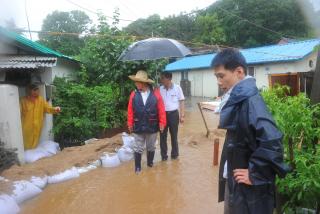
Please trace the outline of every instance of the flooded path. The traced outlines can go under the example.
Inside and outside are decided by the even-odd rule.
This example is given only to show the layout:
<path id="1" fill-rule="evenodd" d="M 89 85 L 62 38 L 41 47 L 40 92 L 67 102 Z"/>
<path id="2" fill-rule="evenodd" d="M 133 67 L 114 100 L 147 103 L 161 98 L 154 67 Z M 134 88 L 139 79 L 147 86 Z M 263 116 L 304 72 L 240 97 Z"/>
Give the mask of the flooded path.
<path id="1" fill-rule="evenodd" d="M 212 137 L 209 139 L 205 137 L 206 131 L 199 110 L 195 108 L 190 108 L 186 115 L 186 120 L 184 125 L 180 127 L 179 139 L 180 149 L 180 155 L 179 160 L 169 160 L 165 162 L 160 162 L 159 145 L 157 145 L 157 152 L 155 160 L 155 164 L 153 168 L 147 168 L 144 154 L 143 159 L 142 172 L 139 176 L 134 174 L 133 161 L 123 164 L 116 168 L 100 168 L 81 175 L 79 178 L 65 182 L 60 184 L 50 185 L 37 197 L 25 203 L 22 208 L 22 213 L 27 214 L 76 213 L 103 214 L 107 213 L 134 214 L 154 213 L 159 214 L 163 213 L 170 214 L 189 214 L 223 213 L 223 203 L 217 204 L 218 167 L 212 167 L 213 142 Z M 212 126 L 216 122 L 213 117 Z"/>

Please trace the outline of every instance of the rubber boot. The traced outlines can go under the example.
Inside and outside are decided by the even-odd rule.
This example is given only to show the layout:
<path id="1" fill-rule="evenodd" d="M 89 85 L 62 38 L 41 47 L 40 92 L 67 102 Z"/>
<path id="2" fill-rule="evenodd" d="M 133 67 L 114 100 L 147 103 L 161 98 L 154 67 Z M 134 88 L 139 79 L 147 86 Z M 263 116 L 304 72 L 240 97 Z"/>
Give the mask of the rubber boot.
<path id="1" fill-rule="evenodd" d="M 138 174 L 141 172 L 141 157 L 142 155 L 140 153 L 136 152 L 134 153 L 135 161 L 135 173 Z"/>
<path id="2" fill-rule="evenodd" d="M 155 153 L 155 151 L 148 151 L 147 154 L 147 163 L 148 167 L 153 167 L 153 161 Z"/>

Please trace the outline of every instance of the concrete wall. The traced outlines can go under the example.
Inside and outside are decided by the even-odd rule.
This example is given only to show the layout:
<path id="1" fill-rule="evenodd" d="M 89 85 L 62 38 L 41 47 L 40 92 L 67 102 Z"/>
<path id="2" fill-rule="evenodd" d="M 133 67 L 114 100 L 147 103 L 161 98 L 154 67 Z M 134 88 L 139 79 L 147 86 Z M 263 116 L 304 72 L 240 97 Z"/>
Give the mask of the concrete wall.
<path id="1" fill-rule="evenodd" d="M 7 44 L 3 42 L 0 42 L 0 54 L 6 55 L 11 54 L 17 54 L 17 52 L 18 50 L 14 47 Z"/>
<path id="2" fill-rule="evenodd" d="M 196 70 L 188 71 L 188 79 L 191 83 L 191 96 L 200 97 L 214 97 L 218 95 L 218 87 L 216 78 L 214 75 L 213 71 L 209 69 L 205 69 L 207 70 Z M 173 75 L 173 81 L 176 83 L 180 83 L 181 77 L 181 72 L 174 72 Z"/>
<path id="3" fill-rule="evenodd" d="M 75 71 L 80 68 L 78 64 L 74 62 L 71 61 L 58 58 L 57 65 L 54 67 L 50 68 L 46 68 L 45 70 L 46 71 L 41 74 L 41 80 L 47 85 L 49 85 L 53 83 L 55 77 L 64 77 L 69 79 L 73 79 Z M 51 114 L 46 114 L 46 116 L 44 117 L 42 133 L 41 134 L 40 141 L 54 140 L 54 136 L 52 131 L 53 125 L 53 115 Z M 44 84 L 41 88 L 41 93 L 44 98 L 48 101 L 48 103 L 52 104 L 52 100 L 47 100 L 46 97 L 45 86 Z"/>
<path id="4" fill-rule="evenodd" d="M 40 138 L 40 142 L 44 141 L 53 140 L 54 138 L 54 136 L 52 132 L 53 124 L 53 115 L 49 114 L 45 114 L 43 122 L 43 126 Z M 48 100 L 46 96 L 45 85 L 49 85 L 52 84 L 53 80 L 53 71 L 52 73 L 53 68 L 45 68 L 43 72 L 41 74 L 41 79 L 43 83 L 45 84 L 41 85 L 40 90 L 41 95 L 44 99 L 48 101 L 49 104 L 52 104 L 51 100 Z"/>
<path id="5" fill-rule="evenodd" d="M 312 53 L 312 54 L 305 58 L 305 59 L 295 62 L 291 62 L 272 64 L 267 64 L 254 66 L 255 70 L 255 77 L 257 82 L 257 86 L 258 88 L 269 87 L 269 75 L 274 74 L 296 73 L 301 72 L 307 72 L 315 69 L 316 63 L 317 53 Z M 309 61 L 311 60 L 313 61 L 313 65 L 311 68 L 309 65 Z"/>
<path id="6" fill-rule="evenodd" d="M 259 88 L 269 87 L 269 75 L 273 74 L 292 73 L 303 72 L 307 72 L 315 69 L 317 56 L 316 51 L 302 60 L 294 62 L 276 63 L 270 64 L 254 65 L 255 75 L 258 89 Z M 208 69 L 204 69 L 200 70 L 194 70 L 188 71 L 188 80 L 191 81 L 191 95 L 198 97 L 213 97 L 218 96 L 218 87 L 216 78 L 214 75 L 212 70 Z M 175 83 L 180 83 L 181 77 L 181 71 L 173 72 L 173 79 Z M 313 66 L 309 67 L 309 62 L 311 59 L 313 62 Z"/>
<path id="7" fill-rule="evenodd" d="M 52 81 L 53 81 L 55 77 L 64 77 L 70 79 L 74 79 L 75 77 L 74 75 L 76 71 L 80 69 L 80 65 L 77 63 L 72 61 L 59 58 L 56 66 L 52 68 Z"/>

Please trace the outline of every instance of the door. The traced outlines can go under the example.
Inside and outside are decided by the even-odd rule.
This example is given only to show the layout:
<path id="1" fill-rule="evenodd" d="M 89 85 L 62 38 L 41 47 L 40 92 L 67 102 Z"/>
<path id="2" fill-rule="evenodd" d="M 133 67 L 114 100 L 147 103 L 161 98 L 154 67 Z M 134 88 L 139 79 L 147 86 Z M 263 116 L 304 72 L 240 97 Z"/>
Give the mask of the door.
<path id="1" fill-rule="evenodd" d="M 290 87 L 290 91 L 289 95 L 293 96 L 298 94 L 299 92 L 299 77 L 297 73 L 291 73 L 289 74 L 273 74 L 269 75 L 269 86 L 272 87 L 276 85 L 277 84 L 282 85 L 286 85 Z"/>

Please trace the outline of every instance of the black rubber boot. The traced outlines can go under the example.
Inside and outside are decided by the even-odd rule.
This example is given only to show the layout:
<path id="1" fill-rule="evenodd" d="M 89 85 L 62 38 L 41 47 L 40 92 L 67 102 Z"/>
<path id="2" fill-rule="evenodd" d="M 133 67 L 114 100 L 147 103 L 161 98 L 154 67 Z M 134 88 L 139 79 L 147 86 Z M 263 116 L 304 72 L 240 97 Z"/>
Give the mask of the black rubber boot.
<path id="1" fill-rule="evenodd" d="M 147 163 L 148 167 L 153 167 L 153 161 L 155 153 L 155 151 L 148 151 L 147 154 Z"/>
<path id="2" fill-rule="evenodd" d="M 141 172 L 141 156 L 143 156 L 139 153 L 135 152 L 134 154 L 135 160 L 135 173 L 138 174 Z"/>

